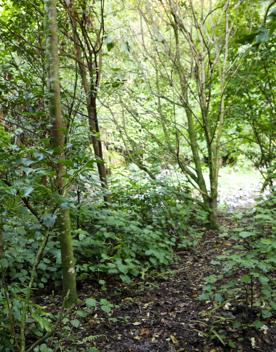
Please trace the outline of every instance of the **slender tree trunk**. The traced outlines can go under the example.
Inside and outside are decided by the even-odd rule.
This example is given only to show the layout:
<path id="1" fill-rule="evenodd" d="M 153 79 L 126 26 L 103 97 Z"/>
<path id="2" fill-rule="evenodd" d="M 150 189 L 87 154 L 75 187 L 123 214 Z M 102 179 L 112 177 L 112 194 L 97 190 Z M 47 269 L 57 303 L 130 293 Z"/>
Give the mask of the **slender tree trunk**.
<path id="1" fill-rule="evenodd" d="M 209 220 L 210 228 L 215 229 L 219 228 L 218 227 L 218 212 L 217 208 L 218 202 L 218 169 L 217 167 L 213 165 L 213 168 L 212 173 L 210 170 L 210 191 L 209 212 Z"/>
<path id="2" fill-rule="evenodd" d="M 1 220 L 0 221 L 0 260 L 3 256 L 4 252 L 4 243 L 3 228 L 3 224 Z M 2 110 L 0 108 L 0 128 L 3 124 L 4 127 L 4 114 Z M 1 173 L 0 176 L 2 176 Z"/>
<path id="3" fill-rule="evenodd" d="M 197 136 L 195 131 L 194 126 L 193 118 L 187 110 L 188 126 L 188 130 L 191 148 L 197 176 L 197 183 L 201 193 L 205 209 L 207 210 L 208 214 L 209 225 L 211 229 L 217 229 L 218 227 L 217 207 L 218 191 L 218 175 L 219 169 L 218 150 L 212 150 L 212 146 L 209 156 L 209 170 L 210 190 L 208 191 L 205 180 L 203 174 L 201 162 L 199 154 L 199 147 L 197 141 Z"/>
<path id="4" fill-rule="evenodd" d="M 212 144 L 208 146 L 208 155 L 209 163 L 208 161 L 210 189 L 208 205 L 209 219 L 210 228 L 215 229 L 219 228 L 218 227 L 218 213 L 217 209 L 218 201 L 218 185 L 219 163 L 219 151 L 216 146 L 217 145 Z"/>
<path id="5" fill-rule="evenodd" d="M 210 177 L 210 216 L 209 218 L 211 227 L 216 229 L 218 226 L 217 211 L 218 189 L 218 180 L 220 165 L 219 159 L 220 145 L 224 124 L 225 106 L 225 97 L 226 77 L 228 57 L 229 40 L 229 36 L 231 31 L 229 28 L 229 16 L 228 11 L 229 5 L 229 1 L 227 0 L 224 6 L 225 14 L 225 38 L 223 61 L 221 69 L 219 72 L 220 76 L 220 99 L 219 116 L 215 133 L 212 141 L 210 145 L 208 145 L 211 158 L 209 177 Z"/>
<path id="6" fill-rule="evenodd" d="M 56 158 L 60 161 L 64 159 L 64 148 L 65 138 L 61 106 L 59 71 L 58 42 L 57 13 L 56 15 L 56 0 L 45 0 L 46 19 L 47 47 L 48 60 L 49 78 L 48 82 L 49 86 L 49 115 L 53 125 L 53 133 L 52 140 Z M 77 300 L 75 265 L 72 242 L 69 209 L 59 209 L 57 221 L 57 226 L 59 233 L 59 237 L 61 248 L 63 283 L 63 293 L 66 298 L 66 305 L 69 306 L 74 304 Z M 59 194 L 64 196 L 64 178 L 65 170 L 62 162 L 56 162 L 56 187 Z"/>
<path id="7" fill-rule="evenodd" d="M 101 183 L 104 188 L 107 188 L 107 175 L 103 154 L 102 143 L 100 139 L 100 130 L 98 122 L 97 109 L 97 103 L 96 98 L 92 92 L 91 96 L 89 100 L 87 108 L 89 116 L 89 122 L 91 141 L 93 146 L 94 152 L 98 160 L 97 164 L 99 176 Z"/>
<path id="8" fill-rule="evenodd" d="M 3 257 L 4 253 L 4 238 L 3 233 L 2 224 L 0 224 L 0 260 Z"/>
<path id="9" fill-rule="evenodd" d="M 100 137 L 100 129 L 98 121 L 97 108 L 97 100 L 96 93 L 97 87 L 95 83 L 93 82 L 94 78 L 94 73 L 88 70 L 83 59 L 83 51 L 85 50 L 85 46 L 81 44 L 81 39 L 78 34 L 77 29 L 78 24 L 76 20 L 77 15 L 74 11 L 73 6 L 73 1 L 68 8 L 71 19 L 71 23 L 73 34 L 73 38 L 76 56 L 76 60 L 78 64 L 79 70 L 81 77 L 83 89 L 85 93 L 86 97 L 86 107 L 87 109 L 90 135 L 90 141 L 93 147 L 94 153 L 97 159 L 97 166 L 99 178 L 102 186 L 105 191 L 108 187 L 106 166 L 104 160 L 102 144 Z M 104 195 L 104 200 L 108 201 L 107 195 Z M 99 54 L 93 54 L 98 56 Z M 97 60 L 97 57 L 94 58 Z"/>
<path id="10" fill-rule="evenodd" d="M 208 212 L 209 224 L 210 228 L 217 228 L 217 176 L 216 178 L 217 170 L 214 162 L 212 146 L 208 146 L 209 166 L 210 188 L 209 192 L 204 177 L 200 155 L 200 151 L 198 143 L 198 138 L 193 114 L 193 110 L 189 103 L 189 98 L 187 89 L 188 85 L 181 62 L 181 58 L 179 44 L 179 34 L 177 25 L 174 26 L 174 31 L 176 46 L 176 66 L 178 70 L 181 90 L 183 107 L 186 113 L 188 125 L 188 130 L 189 140 L 195 167 L 196 177 L 194 179 L 201 193 L 205 210 Z M 204 92 L 205 82 L 205 73 L 203 65 L 199 65 L 200 69 L 200 77 L 198 77 L 199 93 L 199 98 L 201 106 L 202 116 L 205 126 L 206 141 L 209 142 L 210 138 L 210 133 L 207 118 L 206 96 Z"/>
<path id="11" fill-rule="evenodd" d="M 218 229 L 219 225 L 218 224 L 218 217 L 217 202 L 217 198 L 215 195 L 211 195 L 210 197 L 208 213 L 209 227 L 214 230 Z"/>

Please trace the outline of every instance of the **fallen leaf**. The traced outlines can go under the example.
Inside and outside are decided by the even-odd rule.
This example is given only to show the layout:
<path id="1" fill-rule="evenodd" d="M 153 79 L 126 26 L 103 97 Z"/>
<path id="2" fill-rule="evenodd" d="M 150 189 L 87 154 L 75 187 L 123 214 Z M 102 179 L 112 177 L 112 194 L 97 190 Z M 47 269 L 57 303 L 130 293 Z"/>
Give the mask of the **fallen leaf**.
<path id="1" fill-rule="evenodd" d="M 132 323 L 132 325 L 137 326 L 142 324 L 142 322 L 136 322 Z"/>
<path id="2" fill-rule="evenodd" d="M 150 330 L 147 328 L 141 328 L 139 334 L 141 336 L 148 336 L 150 334 Z"/>
<path id="3" fill-rule="evenodd" d="M 178 345 L 179 343 L 179 342 L 175 336 L 174 335 L 170 335 L 170 338 L 172 342 L 174 345 Z"/>

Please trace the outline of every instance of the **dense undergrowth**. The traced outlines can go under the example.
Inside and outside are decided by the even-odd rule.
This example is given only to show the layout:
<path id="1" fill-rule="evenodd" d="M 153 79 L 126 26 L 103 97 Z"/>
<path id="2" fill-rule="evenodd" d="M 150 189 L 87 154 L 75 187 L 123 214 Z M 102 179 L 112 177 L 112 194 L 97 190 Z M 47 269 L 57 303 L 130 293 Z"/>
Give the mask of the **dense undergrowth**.
<path id="1" fill-rule="evenodd" d="M 76 269 L 78 273 L 79 283 L 87 281 L 96 281 L 104 287 L 106 282 L 111 276 L 129 284 L 134 277 L 144 279 L 152 269 L 161 270 L 173 262 L 176 258 L 175 249 L 180 248 L 188 248 L 195 245 L 202 236 L 202 228 L 206 223 L 207 216 L 197 201 L 192 199 L 189 189 L 165 184 L 148 182 L 142 188 L 136 183 L 130 184 L 124 193 L 119 189 L 114 189 L 112 196 L 114 200 L 109 206 L 91 206 L 89 199 L 75 206 L 71 203 L 72 213 L 78 215 L 78 225 L 73 230 L 73 236 L 76 259 Z M 24 334 L 29 339 L 34 334 L 39 336 L 45 331 L 51 330 L 51 317 L 38 305 L 28 301 L 28 295 L 35 296 L 41 292 L 48 292 L 60 288 L 61 276 L 61 265 L 60 250 L 56 237 L 56 233 L 51 226 L 51 220 L 54 225 L 54 217 L 49 217 L 48 222 L 49 239 L 44 249 L 44 253 L 34 269 L 35 254 L 39 251 L 44 234 L 40 224 L 36 224 L 27 212 L 19 207 L 20 211 L 24 214 L 24 220 L 20 224 L 18 217 L 9 216 L 3 228 L 5 239 L 5 250 L 0 262 L 2 278 L 1 301 L 1 324 L 0 333 L 3 351 L 11 351 L 20 338 L 20 328 L 23 319 L 28 325 Z M 35 278 L 31 289 L 32 293 L 28 292 L 31 272 Z"/>
<path id="2" fill-rule="evenodd" d="M 213 259 L 211 263 L 219 268 L 219 273 L 207 276 L 200 299 L 207 301 L 212 305 L 204 315 L 210 320 L 210 336 L 218 340 L 225 346 L 229 346 L 233 349 L 237 348 L 236 340 L 242 332 L 255 329 L 268 330 L 267 324 L 271 325 L 276 313 L 276 278 L 275 274 L 276 260 L 276 243 L 275 234 L 276 224 L 275 203 L 276 199 L 275 195 L 270 195 L 267 199 L 259 201 L 255 208 L 244 212 L 238 212 L 232 216 L 238 223 L 237 227 L 230 229 L 219 235 L 225 240 L 225 248 L 222 254 Z"/>
<path id="3" fill-rule="evenodd" d="M 244 339 L 248 332 L 270 331 L 275 318 L 275 163 L 275 52 L 276 14 L 275 1 L 195 0 L 106 1 L 102 0 L 0 0 L 0 303 L 0 352 L 78 351 L 80 337 L 95 338 L 73 333 L 100 327 L 99 323 L 123 323 L 119 328 L 128 329 L 125 324 L 130 319 L 123 310 L 135 303 L 131 297 L 128 307 L 122 292 L 148 284 L 161 285 L 157 278 L 166 278 L 166 298 L 162 289 L 152 298 L 158 305 L 140 301 L 132 315 L 140 314 L 140 321 L 131 321 L 138 329 L 127 336 L 130 341 L 122 351 L 152 351 L 151 342 L 158 336 L 164 340 L 160 352 L 182 350 L 200 351 L 194 346 L 203 337 L 212 351 L 216 342 L 223 352 L 240 349 L 239 339 Z M 247 186 L 239 185 L 234 173 L 249 164 L 263 179 L 250 193 L 251 203 L 246 193 Z M 230 215 L 241 192 L 254 208 Z M 223 172 L 226 168 L 232 201 L 223 201 Z M 152 315 L 164 326 L 162 332 L 152 328 Z M 135 344 L 142 335 L 146 344 L 139 349 Z M 95 352 L 98 346 L 91 342 L 85 351 Z M 117 302 L 109 292 L 121 289 Z M 255 195 L 260 191 L 263 197 L 255 206 Z M 190 311 L 185 333 L 182 323 Z M 174 268 L 175 276 L 168 275 Z M 66 344 L 58 346 L 59 339 Z"/>
<path id="4" fill-rule="evenodd" d="M 192 199 L 189 189 L 158 183 L 148 183 L 141 187 L 137 184 L 129 184 L 125 193 L 119 189 L 113 193 L 114 203 L 108 208 L 95 208 L 88 203 L 83 205 L 80 209 L 82 228 L 76 230 L 77 238 L 75 242 L 76 254 L 78 261 L 77 269 L 80 274 L 80 280 L 86 279 L 95 274 L 99 277 L 103 274 L 119 275 L 123 282 L 130 282 L 132 277 L 144 278 L 147 271 L 154 268 L 161 268 L 173 262 L 175 256 L 174 249 L 179 248 L 185 248 L 196 244 L 202 235 L 201 228 L 207 221 L 207 214 L 200 206 L 198 202 Z"/>
<path id="5" fill-rule="evenodd" d="M 78 224 L 73 231 L 79 283 L 96 282 L 104 289 L 108 280 L 114 278 L 128 284 L 134 277 L 144 281 L 152 271 L 165 269 L 177 259 L 177 250 L 195 248 L 205 229 L 207 215 L 196 200 L 193 200 L 188 189 L 159 182 L 155 183 L 149 182 L 140 187 L 137 182 L 131 182 L 124 193 L 114 188 L 112 204 L 108 207 L 92 206 L 88 200 L 77 206 Z M 245 213 L 233 214 L 239 227 L 225 231 L 221 228 L 215 236 L 223 237 L 226 243 L 225 251 L 216 258 L 210 258 L 213 265 L 219 267 L 219 273 L 207 277 L 200 299 L 208 301 L 212 306 L 206 313 L 212 327 L 209 333 L 210 339 L 219 339 L 223 344 L 235 348 L 235 342 L 232 337 L 234 332 L 249 328 L 262 329 L 275 313 L 275 278 L 273 271 L 275 264 L 275 197 L 270 196 L 267 200 L 259 202 L 257 207 Z M 43 307 L 33 302 L 38 293 L 59 289 L 61 278 L 59 249 L 54 231 L 50 234 L 43 256 L 35 269 L 33 265 L 35 255 L 41 242 L 41 228 L 25 213 L 24 222 L 18 224 L 18 218 L 9 217 L 4 227 L 5 241 L 5 252 L 0 262 L 2 287 L 0 296 L 1 314 L 0 327 L 1 351 L 13 351 L 23 337 L 31 345 L 36 339 L 53 333 L 59 323 L 59 319 L 64 319 L 64 311 L 61 307 L 60 317 L 53 316 Z M 112 309 L 112 304 L 106 300 L 97 301 L 93 299 L 87 300 L 88 307 L 102 309 L 109 313 Z M 35 270 L 33 288 L 28 292 L 30 274 Z M 78 321 L 67 319 L 67 324 L 79 325 Z M 49 351 L 42 342 L 41 350 L 36 347 L 35 351 Z M 28 295 L 33 296 L 34 300 L 28 300 Z M 76 209 L 72 204 L 73 215 Z M 22 322 L 26 325 L 22 331 Z"/>

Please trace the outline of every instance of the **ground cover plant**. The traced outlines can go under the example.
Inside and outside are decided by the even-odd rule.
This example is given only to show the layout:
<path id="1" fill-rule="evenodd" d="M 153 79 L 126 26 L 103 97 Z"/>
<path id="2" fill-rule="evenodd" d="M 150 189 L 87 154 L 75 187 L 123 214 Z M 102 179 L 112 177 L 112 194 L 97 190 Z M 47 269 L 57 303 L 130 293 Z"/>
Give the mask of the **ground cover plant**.
<path id="1" fill-rule="evenodd" d="M 203 300 L 211 300 L 214 306 L 208 313 L 214 324 L 212 331 L 219 340 L 225 345 L 229 344 L 232 348 L 238 348 L 233 337 L 234 331 L 248 330 L 256 328 L 264 330 L 268 329 L 265 323 L 275 316 L 275 259 L 276 255 L 275 240 L 275 196 L 271 196 L 264 201 L 260 202 L 256 208 L 243 215 L 237 214 L 241 219 L 240 223 L 241 227 L 234 228 L 231 233 L 224 234 L 223 237 L 233 243 L 223 251 L 224 252 L 213 260 L 211 264 L 220 266 L 220 274 L 207 276 L 203 289 L 203 294 L 199 297 Z"/>
<path id="2" fill-rule="evenodd" d="M 0 352 L 94 351 L 208 351 L 274 351 L 276 347 L 275 306 L 275 125 L 275 1 L 189 0 L 124 0 L 61 0 L 0 0 L 0 313 Z"/>

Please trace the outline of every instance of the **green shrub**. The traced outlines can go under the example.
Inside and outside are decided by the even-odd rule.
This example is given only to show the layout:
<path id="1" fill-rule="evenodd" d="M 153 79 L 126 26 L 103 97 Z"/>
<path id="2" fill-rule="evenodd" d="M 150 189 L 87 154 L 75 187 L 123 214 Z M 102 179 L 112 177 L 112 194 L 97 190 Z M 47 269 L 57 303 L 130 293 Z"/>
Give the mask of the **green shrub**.
<path id="1" fill-rule="evenodd" d="M 171 264 L 174 255 L 173 252 L 174 239 L 148 225 L 143 224 L 128 214 L 122 211 L 109 209 L 92 209 L 89 218 L 90 225 L 86 226 L 87 230 L 76 230 L 77 239 L 75 241 L 75 252 L 78 259 L 77 270 L 81 273 L 79 278 L 84 279 L 90 276 L 90 273 L 105 273 L 119 275 L 124 282 L 130 281 L 130 277 L 141 275 L 150 268 L 156 268 Z"/>
<path id="2" fill-rule="evenodd" d="M 276 247 L 275 228 L 276 222 L 275 197 L 271 196 L 268 200 L 260 203 L 254 211 L 249 213 L 241 219 L 241 227 L 235 230 L 230 236 L 229 240 L 233 242 L 233 246 L 225 250 L 223 255 L 219 256 L 211 263 L 219 267 L 220 274 L 216 275 L 210 275 L 205 282 L 201 299 L 211 301 L 213 305 L 212 313 L 213 331 L 220 330 L 221 341 L 227 341 L 233 344 L 227 333 L 249 327 L 260 328 L 276 313 L 276 282 L 275 278 L 276 258 Z"/>
<path id="3" fill-rule="evenodd" d="M 1 276 L 4 276 L 8 284 L 12 283 L 18 285 L 24 286 L 29 280 L 30 271 L 32 267 L 35 255 L 41 241 L 43 234 L 39 225 L 33 222 L 26 212 L 22 214 L 26 220 L 20 224 L 18 217 L 11 217 L 6 219 L 6 223 L 3 227 L 3 231 L 5 242 L 5 247 L 4 254 L 0 261 L 0 270 Z M 55 240 L 55 236 L 52 236 L 48 242 L 43 257 L 40 262 L 37 269 L 37 278 L 34 288 L 41 289 L 47 287 L 50 282 L 55 285 L 60 285 L 61 279 L 61 275 L 59 247 L 59 243 Z"/>
<path id="4" fill-rule="evenodd" d="M 25 307 L 23 306 L 27 304 L 26 310 L 28 315 L 27 322 L 27 327 L 25 331 L 25 336 L 28 341 L 29 338 L 29 344 L 34 339 L 38 339 L 46 333 L 51 331 L 52 327 L 52 320 L 53 318 L 51 314 L 45 311 L 44 307 L 34 303 L 32 301 L 26 302 L 24 298 L 25 291 L 21 287 L 14 285 L 7 287 L 2 287 L 0 290 L 0 339 L 1 343 L 0 347 L 0 351 L 10 352 L 15 351 L 16 346 L 20 346 L 20 329 L 22 322 Z"/>
<path id="5" fill-rule="evenodd" d="M 168 206 L 173 206 L 177 203 L 181 203 L 189 197 L 190 197 L 190 191 L 188 188 L 177 185 L 170 184 L 169 181 L 164 182 L 160 181 L 154 181 L 142 182 L 131 179 L 122 187 L 120 184 L 112 188 L 112 200 L 114 201 L 116 208 L 133 211 L 139 211 L 142 219 L 146 222 L 153 222 L 157 210 L 163 209 Z"/>
<path id="6" fill-rule="evenodd" d="M 133 181 L 129 181 L 129 184 L 125 186 L 123 191 L 119 188 L 112 190 L 114 200 L 116 209 L 120 209 L 135 216 L 138 215 L 141 222 L 152 226 L 156 229 L 167 232 L 172 236 L 176 238 L 176 242 L 181 243 L 183 239 L 185 242 L 189 240 L 192 242 L 187 244 L 192 246 L 196 229 L 197 231 L 201 225 L 207 225 L 207 213 L 203 210 L 198 201 L 191 196 L 191 191 L 186 184 L 175 184 L 171 181 L 167 180 L 165 181 L 154 181 L 143 183 Z"/>
<path id="7" fill-rule="evenodd" d="M 76 231 L 75 248 L 78 261 L 77 268 L 82 279 L 86 279 L 92 273 L 106 273 L 119 276 L 123 281 L 128 282 L 132 277 L 143 276 L 148 270 L 161 268 L 166 266 L 174 260 L 174 248 L 186 248 L 196 244 L 201 236 L 198 227 L 206 221 L 207 215 L 191 197 L 188 189 L 155 182 L 142 184 L 132 182 L 123 190 L 118 188 L 112 189 L 112 202 L 109 208 L 97 208 L 83 204 L 79 212 L 82 228 Z"/>

